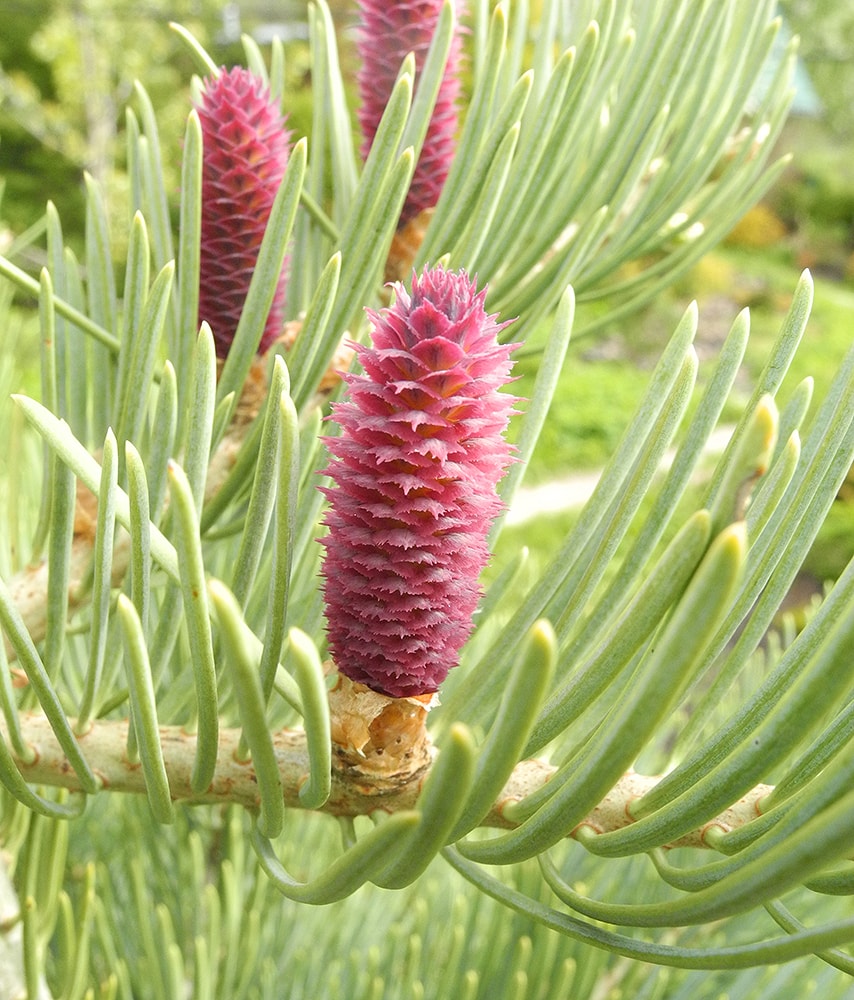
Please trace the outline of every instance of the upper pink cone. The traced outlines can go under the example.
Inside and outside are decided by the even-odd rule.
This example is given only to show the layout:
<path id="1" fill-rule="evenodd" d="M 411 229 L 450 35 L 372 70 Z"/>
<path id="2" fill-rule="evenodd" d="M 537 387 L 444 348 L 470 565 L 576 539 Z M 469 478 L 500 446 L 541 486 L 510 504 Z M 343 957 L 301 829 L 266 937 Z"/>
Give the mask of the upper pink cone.
<path id="1" fill-rule="evenodd" d="M 361 22 L 359 33 L 359 51 L 361 59 L 358 81 L 361 103 L 358 114 L 363 137 L 362 154 L 367 157 L 403 60 L 410 52 L 414 52 L 416 67 L 416 85 L 443 6 L 442 0 L 403 0 L 399 2 L 384 0 L 360 0 Z M 457 102 L 460 86 L 458 75 L 461 45 L 458 33 L 453 40 L 444 75 L 422 150 L 399 222 L 400 227 L 424 210 L 435 206 L 445 182 L 455 150 L 455 136 L 458 123 Z"/>
<path id="2" fill-rule="evenodd" d="M 333 457 L 327 470 L 335 485 L 323 490 L 329 498 L 323 569 L 329 647 L 338 670 L 351 679 L 394 698 L 434 693 L 458 659 L 480 596 L 479 576 L 488 559 L 487 535 L 493 519 L 503 506 L 495 490 L 512 457 L 504 433 L 516 398 L 499 390 L 509 379 L 511 345 L 498 344 L 497 335 L 502 326 L 483 310 L 485 291 L 479 293 L 467 275 L 436 268 L 413 278 L 412 295 L 397 284 L 395 304 L 379 313 L 368 312 L 373 324 L 372 345 L 355 347 L 365 374 L 346 374 L 350 399 L 334 406 L 333 415 L 342 433 L 326 442 Z"/>
<path id="3" fill-rule="evenodd" d="M 289 138 L 281 112 L 262 80 L 240 66 L 207 79 L 198 111 L 202 128 L 204 147 L 203 163 L 199 321 L 207 321 L 212 328 L 218 356 L 224 358 L 228 353 L 243 308 L 267 222 L 288 162 Z M 257 353 L 264 353 L 282 329 L 286 274 L 283 267 Z"/>

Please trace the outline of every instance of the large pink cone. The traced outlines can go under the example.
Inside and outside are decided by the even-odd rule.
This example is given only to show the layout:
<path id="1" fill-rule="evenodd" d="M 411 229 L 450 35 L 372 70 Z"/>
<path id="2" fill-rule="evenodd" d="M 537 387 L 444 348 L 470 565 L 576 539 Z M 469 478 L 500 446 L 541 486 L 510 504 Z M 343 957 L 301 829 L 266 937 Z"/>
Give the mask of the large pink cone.
<path id="1" fill-rule="evenodd" d="M 488 558 L 487 535 L 492 520 L 503 507 L 495 489 L 511 458 L 504 434 L 515 399 L 499 389 L 509 380 L 511 346 L 498 344 L 499 324 L 483 310 L 485 292 L 478 293 L 467 275 L 435 268 L 414 279 L 411 297 L 398 285 L 393 307 L 370 315 L 373 324 L 372 345 L 356 347 L 365 374 L 346 375 L 350 399 L 334 406 L 333 416 L 342 434 L 326 441 L 333 458 L 327 470 L 335 485 L 325 491 L 330 499 L 323 569 L 329 644 L 336 667 L 349 678 L 394 698 L 434 692 L 458 660 L 460 649 L 470 633 L 480 593 L 478 578 Z"/>
<path id="2" fill-rule="evenodd" d="M 226 357 L 235 334 L 273 202 L 286 169 L 290 140 L 280 111 L 263 82 L 241 66 L 207 79 L 199 109 L 204 145 L 202 203 L 199 320 L 210 323 L 219 357 Z M 285 283 L 284 267 L 257 352 L 263 354 L 282 329 Z"/>

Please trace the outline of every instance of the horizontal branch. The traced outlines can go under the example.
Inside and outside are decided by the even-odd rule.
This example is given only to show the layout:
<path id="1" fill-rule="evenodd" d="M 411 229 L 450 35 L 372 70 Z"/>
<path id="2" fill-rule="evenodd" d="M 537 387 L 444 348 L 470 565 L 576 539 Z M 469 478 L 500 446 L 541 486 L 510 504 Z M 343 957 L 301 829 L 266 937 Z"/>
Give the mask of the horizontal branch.
<path id="1" fill-rule="evenodd" d="M 174 725 L 159 728 L 164 762 L 173 801 L 187 804 L 234 803 L 253 810 L 260 806 L 257 781 L 251 761 L 240 757 L 240 730 L 221 728 L 215 776 L 205 793 L 193 794 L 190 783 L 197 743 L 196 736 Z M 391 813 L 414 808 L 431 763 L 393 773 L 364 771 L 353 765 L 352 755 L 343 752 L 335 755 L 331 796 L 320 811 L 341 816 L 367 815 L 378 810 Z M 79 737 L 81 749 L 105 791 L 144 794 L 146 790 L 142 767 L 126 757 L 128 721 L 100 721 L 94 723 L 86 734 Z M 15 757 L 15 762 L 27 783 L 81 791 L 79 782 L 46 717 L 36 713 L 21 715 L 22 736 L 35 755 L 30 763 Z M 601 833 L 623 828 L 631 822 L 627 806 L 655 785 L 658 779 L 629 771 L 579 826 Z M 299 790 L 309 774 L 309 758 L 303 730 L 281 730 L 272 736 L 285 802 L 288 807 L 301 808 Z M 495 804 L 482 822 L 482 826 L 510 828 L 514 825 L 503 816 L 507 804 L 518 801 L 545 785 L 557 769 L 540 759 L 520 761 Z M 707 847 L 703 834 L 712 827 L 724 832 L 742 826 L 759 815 L 758 802 L 772 790 L 771 786 L 759 785 L 713 820 L 669 846 Z M 9 743 L 5 725 L 0 722 L 0 731 Z"/>

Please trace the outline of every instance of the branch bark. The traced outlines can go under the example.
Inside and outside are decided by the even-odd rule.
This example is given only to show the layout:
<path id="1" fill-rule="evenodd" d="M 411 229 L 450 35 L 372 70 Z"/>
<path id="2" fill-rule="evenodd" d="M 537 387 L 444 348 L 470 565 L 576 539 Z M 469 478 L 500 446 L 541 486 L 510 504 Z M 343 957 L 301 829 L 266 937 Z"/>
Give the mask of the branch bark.
<path id="1" fill-rule="evenodd" d="M 173 800 L 184 804 L 235 803 L 254 811 L 260 803 L 253 763 L 239 757 L 240 730 L 221 729 L 215 778 L 204 794 L 192 794 L 190 783 L 197 737 L 176 726 L 163 726 L 160 731 L 165 767 Z M 332 793 L 321 811 L 340 816 L 368 815 L 378 810 L 391 813 L 415 808 L 422 784 L 432 764 L 418 761 L 412 767 L 381 771 L 354 766 L 352 754 L 340 751 L 333 758 Z M 129 760 L 126 753 L 128 721 L 103 721 L 98 721 L 78 740 L 104 791 L 144 794 L 146 790 L 141 765 Z M 79 791 L 79 783 L 46 718 L 39 714 L 21 715 L 23 737 L 36 754 L 30 763 L 16 758 L 16 764 L 27 782 Z M 654 786 L 659 779 L 629 771 L 579 826 L 605 833 L 631 824 L 627 806 Z M 286 806 L 300 808 L 299 790 L 309 773 L 309 759 L 303 730 L 283 730 L 272 735 Z M 545 761 L 534 759 L 520 762 L 481 825 L 510 829 L 514 827 L 503 815 L 506 806 L 525 797 L 548 782 L 556 769 Z M 757 786 L 713 820 L 668 846 L 708 847 L 704 834 L 712 827 L 724 832 L 740 827 L 759 815 L 759 801 L 773 789 L 768 785 Z M 0 722 L 0 732 L 7 738 L 6 726 Z"/>

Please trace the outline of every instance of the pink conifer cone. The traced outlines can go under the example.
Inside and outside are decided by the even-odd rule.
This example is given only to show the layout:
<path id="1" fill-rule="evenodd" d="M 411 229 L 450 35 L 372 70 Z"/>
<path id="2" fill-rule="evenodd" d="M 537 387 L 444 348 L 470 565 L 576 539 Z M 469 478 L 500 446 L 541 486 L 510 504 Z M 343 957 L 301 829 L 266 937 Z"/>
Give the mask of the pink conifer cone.
<path id="1" fill-rule="evenodd" d="M 204 151 L 203 162 L 199 318 L 210 323 L 219 357 L 226 357 L 241 314 L 272 205 L 286 169 L 289 150 L 289 134 L 280 111 L 264 82 L 244 68 L 236 67 L 207 80 L 198 110 L 203 134 Z M 282 329 L 286 272 L 283 268 L 258 350 L 263 354 Z"/>
<path id="2" fill-rule="evenodd" d="M 492 520 L 503 507 L 495 488 L 510 462 L 511 450 L 503 435 L 516 398 L 498 390 L 509 381 L 511 346 L 498 344 L 499 323 L 484 311 L 485 290 L 479 293 L 466 274 L 436 268 L 414 277 L 411 297 L 397 284 L 395 304 L 379 313 L 368 312 L 373 325 L 372 346 L 356 347 L 365 374 L 347 374 L 349 400 L 335 405 L 333 412 L 342 434 L 326 441 L 333 458 L 327 470 L 335 485 L 324 490 L 330 500 L 323 567 L 328 637 L 333 658 L 341 674 L 396 699 L 434 692 L 457 661 L 480 596 L 478 578 L 488 558 L 487 535 Z"/>
<path id="3" fill-rule="evenodd" d="M 444 0 L 360 0 L 361 20 L 359 43 L 361 66 L 358 76 L 361 104 L 358 115 L 363 137 L 362 155 L 368 154 L 403 60 L 410 52 L 415 52 L 416 84 L 436 28 Z M 399 222 L 400 227 L 426 209 L 435 206 L 445 182 L 454 153 L 458 117 L 456 104 L 459 92 L 460 37 L 456 35 L 453 40 L 444 75 L 422 150 Z"/>

